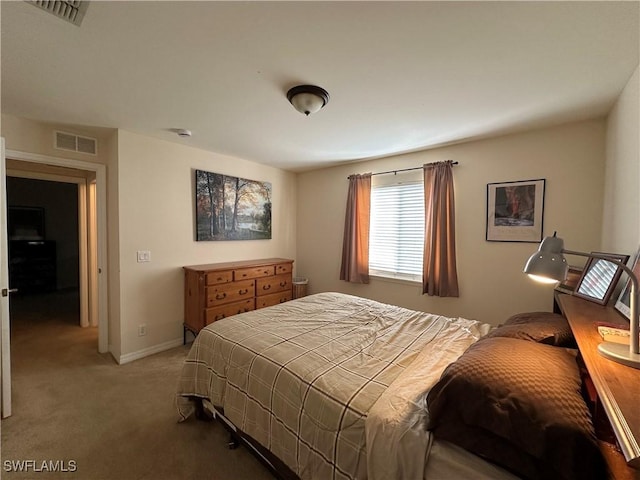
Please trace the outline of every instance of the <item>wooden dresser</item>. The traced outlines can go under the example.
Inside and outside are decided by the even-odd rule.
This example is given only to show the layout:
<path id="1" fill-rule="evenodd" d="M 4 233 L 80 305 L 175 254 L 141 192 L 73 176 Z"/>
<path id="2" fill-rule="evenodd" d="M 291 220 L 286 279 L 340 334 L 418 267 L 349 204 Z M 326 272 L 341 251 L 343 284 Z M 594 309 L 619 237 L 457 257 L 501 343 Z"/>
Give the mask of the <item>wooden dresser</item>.
<path id="1" fill-rule="evenodd" d="M 614 308 L 602 306 L 571 295 L 556 293 L 554 309 L 562 313 L 569 322 L 580 351 L 580 356 L 589 375 L 584 379 L 588 389 L 592 386 L 594 422 L 598 434 L 598 424 L 607 423 L 611 428 L 611 435 L 599 432 L 600 445 L 609 465 L 612 479 L 619 480 L 640 480 L 640 399 L 640 369 L 635 369 L 609 360 L 598 353 L 597 346 L 602 340 L 597 330 L 596 322 L 618 323 L 622 325 L 626 321 Z"/>
<path id="2" fill-rule="evenodd" d="M 293 260 L 281 258 L 266 259 L 209 264 L 182 267 L 185 273 L 184 324 L 186 342 L 186 330 L 196 334 L 207 325 L 217 320 L 237 314 L 282 303 L 292 299 L 292 280 Z"/>

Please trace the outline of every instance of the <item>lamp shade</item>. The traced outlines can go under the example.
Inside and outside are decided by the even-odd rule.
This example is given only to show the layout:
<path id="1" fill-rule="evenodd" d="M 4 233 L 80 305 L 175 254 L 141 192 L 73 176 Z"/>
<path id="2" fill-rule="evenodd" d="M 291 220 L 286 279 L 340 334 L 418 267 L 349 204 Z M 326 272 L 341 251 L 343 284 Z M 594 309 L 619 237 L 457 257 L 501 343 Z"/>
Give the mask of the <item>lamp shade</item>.
<path id="1" fill-rule="evenodd" d="M 611 261 L 611 257 L 606 255 L 565 250 L 563 240 L 554 233 L 553 237 L 545 237 L 541 243 L 538 250 L 527 261 L 524 268 L 524 272 L 534 279 L 551 283 L 564 280 L 568 271 L 568 267 L 563 254 L 577 255 L 589 258 L 597 258 Z M 628 275 L 631 282 L 630 303 L 630 341 L 629 346 L 611 342 L 602 342 L 598 344 L 598 352 L 603 356 L 608 359 L 636 369 L 640 369 L 640 320 L 637 307 L 639 299 L 639 281 L 634 271 L 623 263 L 618 265 Z"/>
<path id="2" fill-rule="evenodd" d="M 568 266 L 563 254 L 564 243 L 562 239 L 555 236 L 551 237 L 545 237 L 541 243 L 538 250 L 528 259 L 525 265 L 524 270 L 530 277 L 541 282 L 552 283 L 562 281 L 566 278 L 568 270 Z"/>
<path id="3" fill-rule="evenodd" d="M 308 116 L 309 114 L 317 112 L 327 104 L 329 100 L 329 96 L 328 92 L 320 87 L 312 85 L 300 85 L 290 89 L 287 93 L 287 98 L 296 110 Z"/>

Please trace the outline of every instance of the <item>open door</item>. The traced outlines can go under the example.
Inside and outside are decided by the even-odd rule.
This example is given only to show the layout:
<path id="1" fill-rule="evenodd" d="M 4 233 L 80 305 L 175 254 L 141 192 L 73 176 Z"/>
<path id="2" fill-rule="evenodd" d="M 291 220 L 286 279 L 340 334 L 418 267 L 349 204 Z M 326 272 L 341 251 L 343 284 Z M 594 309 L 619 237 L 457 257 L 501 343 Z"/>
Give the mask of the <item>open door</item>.
<path id="1" fill-rule="evenodd" d="M 8 264 L 7 221 L 6 169 L 5 162 L 5 147 L 4 138 L 0 137 L 0 360 L 1 364 L 0 373 L 1 388 L 0 392 L 1 402 L 1 418 L 11 416 L 11 371 L 10 340 L 9 295 L 11 291 L 9 284 Z"/>

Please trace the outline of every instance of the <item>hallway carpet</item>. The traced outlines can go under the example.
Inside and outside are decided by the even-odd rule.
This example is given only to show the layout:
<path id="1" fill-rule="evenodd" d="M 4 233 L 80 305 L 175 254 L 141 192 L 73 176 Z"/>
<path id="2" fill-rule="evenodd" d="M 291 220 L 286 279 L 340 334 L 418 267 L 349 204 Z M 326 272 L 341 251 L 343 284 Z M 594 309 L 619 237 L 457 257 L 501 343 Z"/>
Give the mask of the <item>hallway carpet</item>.
<path id="1" fill-rule="evenodd" d="M 73 301 L 74 294 L 47 294 L 11 298 L 12 326 L 11 352 L 12 360 L 13 415 L 1 422 L 1 447 L 2 468 L 0 475 L 3 479 L 162 480 L 212 480 L 235 479 L 268 480 L 274 477 L 244 448 L 227 450 L 228 433 L 217 422 L 205 423 L 192 418 L 180 424 L 174 404 L 174 394 L 180 369 L 189 347 L 179 347 L 123 365 L 117 365 L 110 355 L 97 353 L 97 329 L 78 327 L 77 302 Z M 52 464 L 58 471 L 45 471 Z M 21 466 L 29 471 L 14 471 Z M 33 460 L 32 465 L 20 461 Z"/>

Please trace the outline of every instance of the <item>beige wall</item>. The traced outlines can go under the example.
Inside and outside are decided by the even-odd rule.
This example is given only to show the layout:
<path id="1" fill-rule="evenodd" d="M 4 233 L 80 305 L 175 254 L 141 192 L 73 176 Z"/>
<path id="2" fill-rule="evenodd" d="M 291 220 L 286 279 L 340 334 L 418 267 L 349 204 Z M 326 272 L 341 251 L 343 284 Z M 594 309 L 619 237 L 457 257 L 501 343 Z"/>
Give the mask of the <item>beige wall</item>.
<path id="1" fill-rule="evenodd" d="M 299 272 L 309 278 L 309 292 L 341 291 L 421 310 L 452 316 L 463 316 L 497 324 L 511 314 L 524 311 L 549 310 L 552 305 L 552 288 L 531 282 L 522 272 L 525 260 L 538 248 L 534 243 L 486 242 L 485 237 L 487 183 L 544 178 L 546 182 L 544 234 L 552 234 L 555 229 L 572 250 L 592 250 L 600 248 L 604 184 L 605 133 L 604 120 L 595 120 L 478 141 L 377 160 L 302 173 L 298 179 L 298 227 L 297 236 Z M 375 279 L 368 285 L 350 284 L 339 280 L 341 249 L 348 175 L 354 173 L 375 172 L 419 166 L 425 163 L 448 159 L 458 161 L 455 171 L 458 272 L 461 292 L 459 298 L 437 298 L 421 295 L 419 285 Z M 578 265 L 582 260 L 569 258 Z"/>
<path id="2" fill-rule="evenodd" d="M 295 174 L 244 160 L 150 138 L 120 130 L 118 134 L 119 272 L 121 355 L 127 360 L 127 355 L 182 338 L 183 304 L 183 272 L 181 267 L 185 265 L 274 257 L 296 258 L 295 232 L 296 228 L 296 187 Z M 273 201 L 272 240 L 205 242 L 195 242 L 194 207 L 194 168 L 272 183 Z M 136 254 L 137 250 L 150 250 L 151 263 L 137 263 Z M 138 337 L 138 325 L 146 324 L 147 336 Z"/>
<path id="3" fill-rule="evenodd" d="M 278 256 L 296 259 L 296 177 L 293 173 L 236 158 L 203 151 L 180 144 L 163 141 L 120 130 L 107 131 L 56 126 L 2 114 L 2 134 L 6 139 L 7 149 L 76 160 L 93 161 L 107 165 L 107 219 L 108 269 L 109 349 L 117 361 L 128 361 L 181 343 L 183 314 L 183 280 L 181 267 L 187 265 Z M 193 172 L 195 168 L 273 183 L 272 239 L 257 241 L 195 242 Z M 94 157 L 53 149 L 53 132 L 55 128 L 98 138 L 98 156 Z M 138 264 L 136 260 L 136 250 L 151 250 L 151 262 Z M 139 324 L 146 324 L 147 336 L 138 337 Z"/>
<path id="4" fill-rule="evenodd" d="M 115 130 L 100 128 L 100 129 L 75 126 L 58 125 L 35 121 L 2 113 L 2 135 L 6 140 L 6 148 L 19 151 L 88 162 L 108 164 L 108 152 L 106 144 Z M 97 155 L 88 155 L 54 148 L 54 134 L 56 130 L 98 139 Z"/>
<path id="5" fill-rule="evenodd" d="M 602 231 L 602 246 L 607 251 L 627 253 L 633 257 L 640 243 L 640 171 L 640 148 L 639 144 L 640 132 L 640 100 L 639 96 L 640 74 L 637 68 L 613 108 L 607 119 L 605 195 Z"/>

